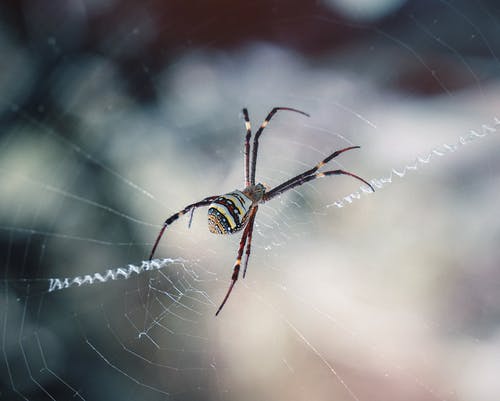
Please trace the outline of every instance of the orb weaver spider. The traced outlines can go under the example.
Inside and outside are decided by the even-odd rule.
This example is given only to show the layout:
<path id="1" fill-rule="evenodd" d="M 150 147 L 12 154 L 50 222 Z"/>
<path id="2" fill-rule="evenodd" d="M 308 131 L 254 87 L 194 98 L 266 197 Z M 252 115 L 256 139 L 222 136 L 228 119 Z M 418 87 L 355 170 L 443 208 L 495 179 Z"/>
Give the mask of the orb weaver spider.
<path id="1" fill-rule="evenodd" d="M 187 212 L 191 212 L 190 225 L 195 208 L 208 206 L 208 227 L 210 232 L 216 234 L 230 234 L 243 230 L 231 279 L 230 285 L 222 301 L 215 314 L 217 316 L 226 303 L 238 278 L 244 249 L 246 256 L 243 272 L 243 278 L 245 277 L 251 250 L 252 235 L 256 215 L 260 204 L 264 203 L 289 190 L 312 180 L 332 175 L 347 175 L 359 180 L 368 186 L 374 191 L 373 187 L 365 180 L 354 174 L 340 169 L 321 172 L 316 172 L 324 165 L 344 152 L 361 147 L 351 146 L 334 152 L 308 170 L 298 175 L 269 190 L 261 183 L 255 183 L 256 166 L 260 136 L 272 117 L 280 110 L 295 112 L 310 117 L 307 113 L 296 109 L 285 107 L 274 107 L 269 113 L 254 136 L 251 157 L 250 152 L 251 126 L 247 109 L 242 110 L 245 122 L 246 134 L 244 145 L 244 170 L 245 188 L 241 190 L 235 190 L 227 194 L 210 196 L 199 201 L 188 205 L 181 210 L 166 219 L 157 237 L 148 260 L 152 260 L 153 256 L 166 228 Z"/>

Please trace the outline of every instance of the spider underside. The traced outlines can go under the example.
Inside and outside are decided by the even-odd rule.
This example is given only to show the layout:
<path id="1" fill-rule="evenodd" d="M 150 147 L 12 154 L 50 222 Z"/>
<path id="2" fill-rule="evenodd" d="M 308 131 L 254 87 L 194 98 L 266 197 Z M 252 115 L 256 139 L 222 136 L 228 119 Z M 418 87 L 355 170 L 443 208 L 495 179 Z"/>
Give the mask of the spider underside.
<path id="1" fill-rule="evenodd" d="M 246 133 L 244 145 L 244 168 L 245 188 L 241 190 L 235 190 L 227 194 L 210 196 L 189 205 L 166 219 L 159 233 L 149 256 L 149 260 L 153 259 L 154 254 L 166 228 L 181 216 L 189 212 L 193 213 L 196 208 L 208 206 L 208 223 L 210 232 L 217 234 L 230 234 L 243 230 L 231 279 L 230 285 L 215 315 L 219 314 L 228 299 L 239 276 L 241 262 L 244 250 L 246 255 L 243 272 L 243 277 L 245 277 L 251 250 L 252 235 L 255 219 L 259 204 L 266 202 L 279 195 L 289 190 L 312 180 L 332 175 L 348 175 L 361 181 L 374 191 L 373 187 L 366 181 L 357 175 L 340 169 L 321 172 L 317 172 L 321 167 L 342 153 L 360 146 L 351 146 L 334 152 L 310 169 L 267 191 L 263 184 L 255 183 L 256 164 L 260 137 L 264 129 L 277 111 L 282 110 L 295 112 L 310 117 L 307 113 L 296 109 L 285 107 L 274 107 L 269 113 L 254 136 L 252 150 L 250 146 L 251 127 L 247 108 L 242 109 L 245 122 Z"/>

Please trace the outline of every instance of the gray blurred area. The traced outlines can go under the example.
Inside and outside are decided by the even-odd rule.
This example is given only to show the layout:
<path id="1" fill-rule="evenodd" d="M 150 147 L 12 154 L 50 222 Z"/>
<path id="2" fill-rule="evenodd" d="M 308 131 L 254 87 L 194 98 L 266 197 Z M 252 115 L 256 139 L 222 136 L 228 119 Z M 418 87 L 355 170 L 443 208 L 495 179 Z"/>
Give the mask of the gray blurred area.
<path id="1" fill-rule="evenodd" d="M 100 0 L 6 1 L 0 4 L 0 400 L 223 400 L 496 401 L 500 392 L 500 224 L 498 203 L 500 198 L 500 8 L 496 1 L 360 0 L 213 2 Z M 261 137 L 256 178 L 270 188 L 308 169 L 336 149 L 360 145 L 328 164 L 362 176 L 377 188 L 372 195 L 349 177 L 323 178 L 288 192 L 259 208 L 247 278 L 239 281 L 220 316 L 213 316 L 228 286 L 240 236 L 214 236 L 208 232 L 204 208 L 195 211 L 190 229 L 186 216 L 167 229 L 156 257 L 178 259 L 160 270 L 49 293 L 48 279 L 83 276 L 138 264 L 146 259 L 164 219 L 190 203 L 243 186 L 243 142 L 245 129 L 240 109 L 248 107 L 254 133 L 273 106 L 295 107 L 312 115 L 278 112 Z"/>

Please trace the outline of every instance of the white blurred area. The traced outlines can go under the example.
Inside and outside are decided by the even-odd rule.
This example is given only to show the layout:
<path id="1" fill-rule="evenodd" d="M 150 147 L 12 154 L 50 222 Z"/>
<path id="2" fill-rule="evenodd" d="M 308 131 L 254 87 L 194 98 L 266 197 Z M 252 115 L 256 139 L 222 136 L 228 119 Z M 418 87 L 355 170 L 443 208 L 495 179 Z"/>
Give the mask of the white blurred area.
<path id="1" fill-rule="evenodd" d="M 392 13 L 404 4 L 407 0 L 328 0 L 324 0 L 325 4 L 348 18 L 356 20 L 369 20 L 382 18 Z"/>
<path id="2" fill-rule="evenodd" d="M 228 391 L 237 400 L 467 400 L 496 401 L 500 388 L 496 375 L 500 368 L 500 273 L 498 201 L 500 194 L 500 133 L 493 132 L 447 155 L 433 157 L 429 163 L 343 208 L 326 207 L 360 188 L 357 181 L 344 177 L 324 178 L 289 192 L 260 208 L 247 277 L 239 281 L 220 316 L 204 315 L 195 335 L 204 337 L 217 377 L 213 399 Z M 204 197 L 242 187 L 244 126 L 240 110 L 248 106 L 254 133 L 272 106 L 291 106 L 311 114 L 310 118 L 290 112 L 278 112 L 262 135 L 256 177 L 271 187 L 309 168 L 334 150 L 353 145 L 362 146 L 330 162 L 331 169 L 343 168 L 369 180 L 382 178 L 444 144 L 455 144 L 472 129 L 480 132 L 483 125 L 494 127 L 500 104 L 500 84 L 492 79 L 455 91 L 425 98 L 385 85 L 392 74 L 401 73 L 400 56 L 379 44 L 372 67 L 362 64 L 368 48 L 347 48 L 315 64 L 296 52 L 258 41 L 231 53 L 195 49 L 179 57 L 159 74 L 151 76 L 159 102 L 144 107 L 128 93 L 113 59 L 83 54 L 62 64 L 50 79 L 50 96 L 60 112 L 41 118 L 19 111 L 19 123 L 4 137 L 0 150 L 2 220 L 8 221 L 15 209 L 15 219 L 5 225 L 120 242 L 124 234 L 111 224 L 94 224 L 106 210 L 75 200 L 75 196 L 91 200 L 142 221 L 158 225 L 171 214 Z M 205 210 L 196 210 L 191 230 L 183 218 L 169 229 L 158 252 L 161 257 L 186 257 L 214 273 L 217 282 L 206 291 L 215 305 L 219 303 L 229 283 L 240 235 L 219 238 L 207 232 Z M 8 68 L 0 74 L 1 110 L 15 108 L 36 66 L 4 36 L 0 36 L 0 53 L 9 55 Z M 112 264 L 134 263 L 112 246 L 89 250 L 91 245 L 76 243 L 58 251 L 67 276 L 96 271 Z M 145 256 L 158 227 L 139 226 L 124 239 L 144 245 Z M 51 125 L 65 114 L 74 117 L 76 135 Z M 431 71 L 422 66 L 424 76 L 445 77 L 448 70 Z M 57 252 L 57 238 L 49 238 L 51 255 Z M 103 293 L 101 302 L 105 303 L 117 294 Z M 86 164 L 96 170 L 87 178 Z M 116 394 L 120 394 L 119 378 L 115 378 Z M 397 7 L 400 2 L 391 1 L 385 7 Z"/>

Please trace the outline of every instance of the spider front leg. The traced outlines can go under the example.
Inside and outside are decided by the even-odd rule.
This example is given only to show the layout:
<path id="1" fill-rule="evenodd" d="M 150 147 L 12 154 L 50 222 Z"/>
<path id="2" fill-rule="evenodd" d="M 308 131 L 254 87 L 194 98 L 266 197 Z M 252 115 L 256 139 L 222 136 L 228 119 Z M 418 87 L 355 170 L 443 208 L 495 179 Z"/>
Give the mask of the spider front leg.
<path id="1" fill-rule="evenodd" d="M 335 170 L 322 173 L 316 173 L 320 168 L 337 156 L 347 151 L 360 148 L 359 146 L 351 146 L 334 152 L 318 163 L 312 168 L 288 180 L 267 192 L 265 194 L 263 200 L 266 202 L 275 197 L 288 190 L 317 178 L 320 178 L 331 175 L 347 175 L 361 181 L 370 187 L 373 192 L 375 191 L 372 185 L 365 180 L 355 174 L 342 170 Z"/>
<path id="2" fill-rule="evenodd" d="M 340 169 L 338 170 L 334 170 L 323 172 L 313 174 L 308 176 L 302 177 L 296 181 L 288 185 L 277 190 L 274 189 L 266 194 L 265 202 L 289 190 L 302 185 L 306 183 L 315 179 L 333 175 L 345 175 L 350 176 L 362 182 L 368 186 L 373 192 L 375 192 L 374 188 L 370 183 L 358 176 L 352 173 Z"/>
<path id="3" fill-rule="evenodd" d="M 248 187 L 250 184 L 250 146 L 251 130 L 251 126 L 248 113 L 248 111 L 245 107 L 242 111 L 244 117 L 245 123 L 246 133 L 245 140 L 244 155 L 244 159 L 245 187 Z"/>
<path id="4" fill-rule="evenodd" d="M 293 108 L 285 107 L 274 107 L 269 113 L 257 131 L 254 137 L 252 153 L 251 167 L 250 172 L 250 182 L 253 186 L 255 184 L 255 180 L 256 166 L 258 151 L 259 143 L 259 139 L 263 131 L 277 111 L 283 110 L 295 112 L 306 116 L 311 117 L 307 113 Z"/>
<path id="5" fill-rule="evenodd" d="M 227 292 L 215 314 L 217 316 L 224 306 L 229 297 L 236 282 L 238 280 L 242 257 L 244 248 L 248 238 L 253 228 L 253 224 L 257 207 L 255 207 L 249 212 L 250 214 L 249 219 L 247 224 L 243 231 L 237 255 L 236 261 L 233 268 L 233 273 L 231 279 L 231 283 Z M 248 257 L 250 253 L 249 247 L 247 249 L 247 259 L 245 265 L 245 271 L 248 261 Z"/>

